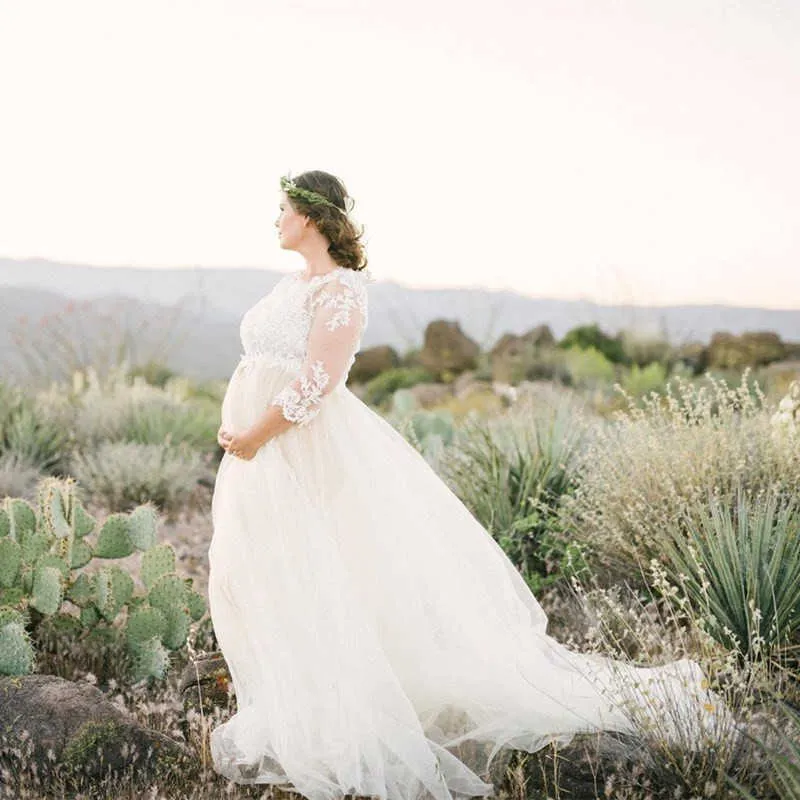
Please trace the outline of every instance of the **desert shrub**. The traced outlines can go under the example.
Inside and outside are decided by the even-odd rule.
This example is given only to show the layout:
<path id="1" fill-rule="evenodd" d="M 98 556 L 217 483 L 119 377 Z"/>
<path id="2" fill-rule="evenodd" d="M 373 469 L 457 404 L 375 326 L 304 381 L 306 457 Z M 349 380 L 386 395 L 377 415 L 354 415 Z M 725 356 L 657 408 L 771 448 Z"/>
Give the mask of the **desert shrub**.
<path id="1" fill-rule="evenodd" d="M 0 456 L 0 500 L 8 496 L 21 497 L 31 497 L 42 474 L 37 467 L 25 458 L 14 452 L 2 452 Z"/>
<path id="2" fill-rule="evenodd" d="M 673 358 L 671 346 L 667 340 L 660 336 L 629 331 L 621 331 L 620 339 L 626 363 L 643 367 L 655 362 L 669 363 Z"/>
<path id="3" fill-rule="evenodd" d="M 610 384 L 614 379 L 615 375 L 614 366 L 603 353 L 592 347 L 583 349 L 574 347 L 566 350 L 566 368 L 570 378 L 570 384 L 577 387 L 592 388 L 602 384 Z"/>
<path id="4" fill-rule="evenodd" d="M 429 371 L 421 367 L 405 367 L 401 366 L 384 371 L 379 375 L 367 382 L 365 388 L 364 401 L 378 407 L 389 399 L 395 391 L 401 388 L 409 388 L 420 383 L 433 381 L 434 377 Z"/>
<path id="5" fill-rule="evenodd" d="M 207 466 L 201 455 L 184 444 L 176 446 L 161 444 L 143 444 L 132 442 L 102 442 L 95 450 L 77 451 L 73 455 L 69 470 L 91 498 L 110 511 L 128 511 L 140 504 L 151 501 L 172 518 L 184 507 L 196 489 L 198 481 L 207 476 Z"/>
<path id="6" fill-rule="evenodd" d="M 215 401 L 208 399 L 193 399 L 188 396 L 191 387 L 185 378 L 169 379 L 164 388 L 152 386 L 141 377 L 135 377 L 131 385 L 123 373 L 101 384 L 95 377 L 90 375 L 87 383 L 78 386 L 78 409 L 75 422 L 77 447 L 86 450 L 106 440 L 144 444 L 181 443 L 210 452 L 217 451 L 216 435 L 219 425 L 219 408 Z"/>
<path id="7" fill-rule="evenodd" d="M 0 454 L 14 454 L 21 460 L 43 472 L 54 474 L 63 469 L 65 462 L 65 455 L 70 439 L 69 424 L 63 416 L 50 414 L 45 403 L 39 401 L 37 396 L 30 396 L 18 387 L 13 387 L 0 383 Z"/>
<path id="8" fill-rule="evenodd" d="M 175 372 L 169 368 L 161 361 L 150 359 L 146 363 L 132 367 L 128 373 L 131 377 L 141 376 L 151 385 L 163 388 L 169 380 L 177 376 Z"/>
<path id="9" fill-rule="evenodd" d="M 492 381 L 492 369 L 490 353 L 484 350 L 479 353 L 476 360 L 476 366 L 473 377 L 478 380 Z"/>
<path id="10" fill-rule="evenodd" d="M 622 380 L 622 386 L 628 394 L 636 397 L 653 392 L 664 392 L 667 378 L 667 371 L 665 366 L 658 362 L 653 362 L 644 367 L 634 364 L 625 373 Z"/>
<path id="11" fill-rule="evenodd" d="M 584 422 L 576 404 L 563 402 L 556 406 L 538 406 L 524 400 L 506 415 L 488 418 L 470 417 L 465 420 L 457 438 L 440 460 L 440 469 L 445 480 L 478 520 L 496 539 L 532 589 L 537 591 L 559 579 L 571 560 L 579 561 L 579 552 L 562 538 L 552 535 L 559 522 L 557 511 L 564 497 L 573 490 L 577 479 L 575 468 L 578 453 L 583 441 Z"/>
<path id="12" fill-rule="evenodd" d="M 627 359 L 622 344 L 621 337 L 612 337 L 601 330 L 596 323 L 588 325 L 579 326 L 570 330 L 558 344 L 558 347 L 567 350 L 575 348 L 582 350 L 593 349 L 603 354 L 611 363 L 625 363 Z"/>
<path id="13" fill-rule="evenodd" d="M 777 701 L 778 714 L 777 719 L 769 720 L 767 735 L 755 736 L 750 737 L 761 750 L 767 762 L 770 787 L 781 800 L 800 800 L 800 712 L 785 702 Z M 729 782 L 746 800 L 756 800 L 763 794 L 754 795 L 738 781 L 731 778 Z"/>
<path id="14" fill-rule="evenodd" d="M 711 497 L 732 500 L 737 485 L 752 493 L 779 484 L 787 494 L 794 492 L 800 480 L 800 450 L 784 439 L 772 435 L 770 416 L 775 409 L 752 395 L 744 374 L 739 388 L 730 389 L 725 381 L 709 378 L 708 385 L 698 386 L 678 378 L 669 382 L 665 397 L 643 397 L 641 409 L 629 395 L 627 409 L 615 412 L 612 420 L 597 428 L 592 443 L 585 449 L 580 487 L 564 502 L 565 525 L 590 553 L 593 563 L 604 568 L 608 582 L 621 576 L 633 581 L 650 560 L 663 554 L 665 532 L 680 513 L 700 524 Z"/>
<path id="15" fill-rule="evenodd" d="M 614 658 L 612 668 L 622 691 L 622 706 L 637 733 L 629 752 L 624 752 L 605 787 L 607 796 L 639 799 L 686 797 L 731 798 L 731 781 L 753 789 L 764 789 L 770 769 L 761 752 L 749 740 L 748 733 L 759 729 L 765 718 L 763 699 L 780 686 L 782 668 L 768 662 L 743 662 L 708 634 L 705 615 L 691 604 L 679 585 L 671 584 L 662 566 L 655 562 L 649 570 L 653 589 L 640 590 L 622 583 L 609 588 L 601 586 L 598 575 L 587 570 L 557 589 L 570 598 L 571 614 L 562 639 L 572 649 Z M 691 690 L 700 689 L 692 711 L 670 693 L 664 703 L 639 696 L 637 684 L 626 674 L 626 665 L 652 666 L 689 658 L 700 666 L 703 680 Z M 689 746 L 701 730 L 703 742 L 701 749 Z"/>
<path id="16" fill-rule="evenodd" d="M 707 508 L 690 514 L 675 515 L 656 542 L 664 556 L 673 582 L 679 582 L 700 616 L 705 620 L 708 632 L 724 645 L 751 659 L 771 657 L 776 649 L 786 645 L 800 628 L 800 503 L 795 496 L 785 497 L 780 491 L 751 495 L 739 488 L 734 498 L 712 498 Z"/>
<path id="17" fill-rule="evenodd" d="M 568 355 L 564 350 L 553 347 L 537 347 L 534 351 L 525 371 L 525 379 L 530 381 L 543 380 L 549 380 L 568 385 L 572 384 L 572 376 L 568 367 Z"/>

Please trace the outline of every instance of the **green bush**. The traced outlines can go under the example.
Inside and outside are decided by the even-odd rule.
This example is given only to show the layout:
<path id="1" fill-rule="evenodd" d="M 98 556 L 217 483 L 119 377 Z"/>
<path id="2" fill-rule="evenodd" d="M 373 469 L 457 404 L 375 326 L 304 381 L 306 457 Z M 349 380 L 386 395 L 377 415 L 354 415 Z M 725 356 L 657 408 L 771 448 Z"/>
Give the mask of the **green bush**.
<path id="1" fill-rule="evenodd" d="M 586 349 L 574 347 L 566 350 L 566 368 L 569 375 L 571 385 L 583 388 L 594 388 L 600 385 L 612 383 L 615 376 L 614 365 L 599 351 L 593 347 Z"/>
<path id="2" fill-rule="evenodd" d="M 622 385 L 626 392 L 636 397 L 654 392 L 662 392 L 666 389 L 667 372 L 666 367 L 658 362 L 653 362 L 642 368 L 635 364 L 625 372 L 622 381 Z"/>
<path id="3" fill-rule="evenodd" d="M 498 542 L 534 592 L 562 578 L 566 570 L 577 567 L 581 560 L 579 549 L 555 534 L 560 524 L 557 512 L 564 497 L 574 490 L 577 480 L 576 465 L 577 455 L 583 443 L 583 422 L 577 409 L 565 403 L 552 407 L 540 407 L 522 402 L 513 412 L 503 417 L 485 419 L 474 417 L 466 420 L 454 444 L 441 459 L 440 468 L 446 481 L 479 521 Z"/>
<path id="4" fill-rule="evenodd" d="M 596 323 L 577 327 L 570 330 L 558 344 L 559 348 L 567 350 L 574 348 L 585 350 L 592 348 L 600 352 L 610 361 L 614 363 L 627 363 L 627 358 L 624 351 L 621 337 L 612 337 L 603 332 Z"/>
<path id="5" fill-rule="evenodd" d="M 193 399 L 188 396 L 190 386 L 186 379 L 170 379 L 163 389 L 149 384 L 138 376 L 130 386 L 124 378 L 104 386 L 94 383 L 80 389 L 77 400 L 78 408 L 76 419 L 76 443 L 78 448 L 87 450 L 105 441 L 127 442 L 146 444 L 182 443 L 212 454 L 217 452 L 216 434 L 219 426 L 219 405 L 215 400 L 206 398 Z"/>
<path id="6" fill-rule="evenodd" d="M 674 359 L 672 346 L 667 340 L 659 336 L 638 333 L 633 331 L 622 331 L 620 337 L 625 363 L 644 367 L 654 362 L 661 362 L 670 365 Z"/>
<path id="7" fill-rule="evenodd" d="M 567 385 L 572 385 L 572 377 L 568 365 L 568 353 L 561 349 L 550 346 L 548 347 L 539 347 L 535 349 L 525 371 L 525 379 L 530 381 L 547 380 L 558 382 Z"/>
<path id="8" fill-rule="evenodd" d="M 707 514 L 709 498 L 713 496 L 732 502 L 738 485 L 752 494 L 779 484 L 787 495 L 795 492 L 800 484 L 800 450 L 787 439 L 774 436 L 770 420 L 775 409 L 752 395 L 745 373 L 739 387 L 731 390 L 725 382 L 710 377 L 701 386 L 678 378 L 669 381 L 665 396 L 642 397 L 642 408 L 628 395 L 629 405 L 596 429 L 591 445 L 585 450 L 579 489 L 564 502 L 565 524 L 590 552 L 594 565 L 609 583 L 619 578 L 643 582 L 642 570 L 646 571 L 651 559 L 663 556 L 665 535 L 678 514 L 688 514 L 698 521 Z"/>
<path id="9" fill-rule="evenodd" d="M 81 484 L 92 499 L 112 511 L 127 511 L 141 503 L 152 501 L 172 519 L 177 515 L 194 493 L 200 480 L 207 477 L 208 469 L 202 455 L 184 444 L 176 446 L 165 444 L 142 444 L 131 442 L 111 442 L 105 441 L 94 450 L 74 452 L 69 471 Z"/>
<path id="10" fill-rule="evenodd" d="M 434 381 L 434 377 L 429 371 L 421 367 L 397 367 L 385 371 L 368 382 L 365 387 L 364 401 L 375 406 L 381 406 L 389 399 L 396 390 L 403 388 L 409 388 L 417 384 Z"/>
<path id="11" fill-rule="evenodd" d="M 657 541 L 665 556 L 672 584 L 680 583 L 696 610 L 707 621 L 707 631 L 722 644 L 750 659 L 770 658 L 775 650 L 786 645 L 800 628 L 800 502 L 795 496 L 773 491 L 752 496 L 739 488 L 734 499 L 712 497 L 706 509 L 699 513 L 676 515 Z"/>
<path id="12" fill-rule="evenodd" d="M 0 383 L 0 455 L 14 455 L 22 461 L 44 473 L 56 474 L 65 467 L 65 453 L 70 441 L 70 428 L 69 419 L 48 414 L 46 407 L 38 402 L 36 397 L 30 397 L 20 389 Z"/>

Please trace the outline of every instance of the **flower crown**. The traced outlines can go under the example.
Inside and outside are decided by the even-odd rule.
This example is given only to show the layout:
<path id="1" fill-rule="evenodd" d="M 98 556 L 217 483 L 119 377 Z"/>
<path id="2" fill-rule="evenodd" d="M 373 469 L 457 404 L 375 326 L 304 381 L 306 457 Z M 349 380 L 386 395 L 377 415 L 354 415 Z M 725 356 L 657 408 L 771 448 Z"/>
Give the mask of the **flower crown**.
<path id="1" fill-rule="evenodd" d="M 288 176 L 283 176 L 279 179 L 281 188 L 288 196 L 302 199 L 309 203 L 326 205 L 335 209 L 346 216 L 348 212 L 336 205 L 320 193 L 297 186 L 293 179 Z"/>

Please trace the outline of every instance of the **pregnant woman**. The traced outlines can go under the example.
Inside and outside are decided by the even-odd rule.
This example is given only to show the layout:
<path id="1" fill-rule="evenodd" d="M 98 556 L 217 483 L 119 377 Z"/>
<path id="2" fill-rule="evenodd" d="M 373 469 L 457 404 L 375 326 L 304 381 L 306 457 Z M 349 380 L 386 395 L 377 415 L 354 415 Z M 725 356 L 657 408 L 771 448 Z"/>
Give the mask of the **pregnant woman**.
<path id="1" fill-rule="evenodd" d="M 694 726 L 699 741 L 712 706 L 698 664 L 686 660 L 648 669 L 570 651 L 546 634 L 546 614 L 501 548 L 416 450 L 390 424 L 346 388 L 345 381 L 367 324 L 369 271 L 343 182 L 326 172 L 314 171 L 281 180 L 280 215 L 276 223 L 282 248 L 300 253 L 304 268 L 286 275 L 244 315 L 240 330 L 244 353 L 230 380 L 222 406 L 219 440 L 225 452 L 216 479 L 212 510 L 214 532 L 210 548 L 209 604 L 215 633 L 231 674 L 238 712 L 210 733 L 215 770 L 239 783 L 277 784 L 315 800 L 333 800 L 351 794 L 397 800 L 465 798 L 492 794 L 493 785 L 485 780 L 491 760 L 503 747 L 534 751 L 554 741 L 565 743 L 576 733 L 603 729 L 635 733 L 628 706 L 632 701 L 665 726 L 662 703 L 678 704 L 683 733 Z"/>

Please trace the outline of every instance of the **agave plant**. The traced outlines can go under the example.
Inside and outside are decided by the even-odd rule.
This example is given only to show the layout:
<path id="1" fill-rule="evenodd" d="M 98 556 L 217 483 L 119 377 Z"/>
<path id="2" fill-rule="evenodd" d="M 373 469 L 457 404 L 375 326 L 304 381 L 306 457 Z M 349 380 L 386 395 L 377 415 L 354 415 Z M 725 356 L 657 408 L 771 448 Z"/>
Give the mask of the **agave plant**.
<path id="1" fill-rule="evenodd" d="M 577 481 L 577 457 L 583 444 L 583 430 L 572 408 L 564 404 L 544 410 L 522 409 L 517 414 L 490 420 L 470 419 L 464 425 L 462 435 L 442 462 L 442 473 L 451 487 L 480 522 L 495 538 L 534 591 L 558 579 L 562 568 L 570 561 L 576 566 L 582 561 L 580 552 L 562 536 L 559 508 L 563 498 L 575 489 Z"/>
<path id="2" fill-rule="evenodd" d="M 738 487 L 735 502 L 711 496 L 706 514 L 678 515 L 672 525 L 667 527 L 662 543 L 667 561 L 675 580 L 682 584 L 690 600 L 707 620 L 709 633 L 724 645 L 739 650 L 746 658 L 755 659 L 766 657 L 785 643 L 800 627 L 800 503 L 797 496 L 776 490 L 752 495 Z"/>

